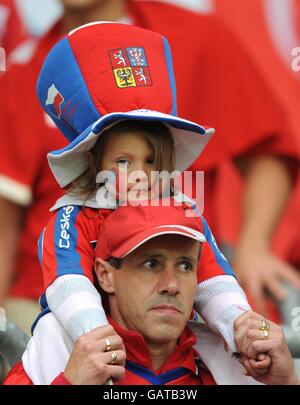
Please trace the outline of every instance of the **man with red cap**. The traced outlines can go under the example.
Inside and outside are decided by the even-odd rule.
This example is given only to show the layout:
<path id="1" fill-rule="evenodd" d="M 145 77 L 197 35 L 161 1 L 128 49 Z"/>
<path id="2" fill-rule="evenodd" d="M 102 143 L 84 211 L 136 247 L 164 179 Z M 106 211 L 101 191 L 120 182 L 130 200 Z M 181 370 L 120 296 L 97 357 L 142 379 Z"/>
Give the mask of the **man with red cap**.
<path id="1" fill-rule="evenodd" d="M 248 314 L 236 325 L 241 349 L 246 352 L 250 350 L 255 359 L 264 352 L 270 354 L 272 362 L 264 376 L 254 373 L 261 370 L 260 364 L 266 365 L 264 357 L 249 365 L 245 362 L 248 377 L 244 375 L 242 365 L 225 351 L 222 340 L 197 322 L 189 322 L 197 287 L 197 268 L 202 259 L 202 246 L 206 243 L 202 222 L 198 218 L 186 216 L 186 207 L 176 206 L 174 200 L 169 207 L 161 200 L 147 202 L 136 207 L 122 206 L 107 218 L 96 246 L 95 272 L 98 282 L 106 299 L 106 310 L 109 315 L 110 326 L 100 327 L 81 337 L 75 345 L 63 373 L 53 377 L 53 385 L 79 385 L 90 384 L 103 385 L 111 377 L 116 385 L 200 385 L 223 384 L 256 384 L 250 375 L 254 375 L 261 383 L 274 384 L 300 384 L 293 367 L 293 363 L 282 333 L 277 325 L 270 323 L 266 341 L 259 328 L 262 318 L 254 313 Z M 40 380 L 38 363 L 45 360 L 51 369 L 51 362 L 47 361 L 47 347 L 43 346 L 42 336 L 51 333 L 54 348 L 61 338 L 69 344 L 69 338 L 51 313 L 44 316 L 51 318 L 52 326 L 49 330 L 41 320 L 38 325 L 41 339 L 32 351 L 31 367 L 25 371 L 21 362 L 8 375 L 5 384 L 14 385 L 32 385 L 31 376 Z M 198 334 L 197 346 L 194 332 Z"/>

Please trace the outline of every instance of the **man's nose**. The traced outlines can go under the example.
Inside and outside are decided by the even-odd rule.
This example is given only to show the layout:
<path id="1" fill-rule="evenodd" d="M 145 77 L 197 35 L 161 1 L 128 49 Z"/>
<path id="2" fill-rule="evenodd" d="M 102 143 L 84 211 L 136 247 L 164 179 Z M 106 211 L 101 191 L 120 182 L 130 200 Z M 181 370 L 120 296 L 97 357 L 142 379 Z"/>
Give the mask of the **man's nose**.
<path id="1" fill-rule="evenodd" d="M 178 282 L 175 271 L 174 264 L 172 263 L 166 263 L 163 270 L 160 274 L 159 284 L 158 287 L 158 291 L 160 294 L 165 293 L 167 293 L 171 295 L 177 295 L 179 292 L 179 287 Z"/>

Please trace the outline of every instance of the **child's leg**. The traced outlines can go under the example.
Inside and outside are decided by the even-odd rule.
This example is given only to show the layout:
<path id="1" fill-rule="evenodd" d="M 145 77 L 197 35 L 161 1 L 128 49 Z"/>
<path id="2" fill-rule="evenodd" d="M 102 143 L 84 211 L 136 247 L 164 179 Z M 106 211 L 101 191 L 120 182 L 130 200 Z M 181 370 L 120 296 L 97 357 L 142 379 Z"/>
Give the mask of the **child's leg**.
<path id="1" fill-rule="evenodd" d="M 198 284 L 195 302 L 195 309 L 199 312 L 210 328 L 222 336 L 226 342 L 231 353 L 236 352 L 236 349 L 234 339 L 234 321 L 246 311 L 251 309 L 244 292 L 233 276 L 226 276 L 225 275 L 211 278 Z"/>
<path id="2" fill-rule="evenodd" d="M 206 241 L 202 246 L 201 256 L 198 268 L 198 283 L 195 302 L 195 308 L 201 315 L 211 329 L 221 335 L 227 344 L 229 351 L 235 354 L 236 350 L 234 336 L 234 321 L 246 311 L 251 309 L 244 292 L 237 282 L 232 269 L 229 263 L 218 247 L 215 239 L 205 219 L 200 217 L 202 224 Z"/>
<path id="3" fill-rule="evenodd" d="M 35 385 L 48 385 L 62 372 L 63 372 L 69 359 L 73 346 L 73 342 L 67 334 L 64 329 L 56 318 L 52 313 L 48 313 L 39 319 L 35 328 L 33 334 L 23 355 L 22 360 L 26 373 L 33 383 Z"/>
<path id="4" fill-rule="evenodd" d="M 224 344 L 220 336 L 214 333 L 205 325 L 198 322 L 190 321 L 189 326 L 196 336 L 197 337 L 197 341 L 194 347 L 200 358 L 212 374 L 215 380 L 218 385 L 259 385 L 259 383 L 252 378 L 248 377 L 243 374 L 244 369 L 242 365 L 239 361 L 224 350 Z"/>
<path id="5" fill-rule="evenodd" d="M 46 294 L 47 302 L 50 309 L 62 325 L 74 343 L 79 336 L 89 332 L 94 328 L 106 325 L 108 322 L 102 305 L 101 296 L 89 279 L 85 276 L 73 274 L 59 276 L 47 289 Z"/>

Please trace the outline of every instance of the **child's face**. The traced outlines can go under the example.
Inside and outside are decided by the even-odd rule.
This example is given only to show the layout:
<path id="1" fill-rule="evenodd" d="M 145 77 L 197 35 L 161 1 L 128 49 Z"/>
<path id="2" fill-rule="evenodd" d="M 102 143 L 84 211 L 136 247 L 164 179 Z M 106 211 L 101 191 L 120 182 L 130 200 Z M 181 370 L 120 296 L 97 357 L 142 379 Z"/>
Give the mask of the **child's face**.
<path id="1" fill-rule="evenodd" d="M 142 171 L 145 175 L 145 191 L 151 189 L 151 172 L 156 170 L 154 162 L 154 153 L 152 148 L 142 131 L 137 131 L 133 132 L 111 133 L 108 139 L 105 152 L 101 164 L 102 171 L 111 170 L 122 175 L 127 177 L 127 192 L 136 182 L 132 181 L 133 172 Z"/>

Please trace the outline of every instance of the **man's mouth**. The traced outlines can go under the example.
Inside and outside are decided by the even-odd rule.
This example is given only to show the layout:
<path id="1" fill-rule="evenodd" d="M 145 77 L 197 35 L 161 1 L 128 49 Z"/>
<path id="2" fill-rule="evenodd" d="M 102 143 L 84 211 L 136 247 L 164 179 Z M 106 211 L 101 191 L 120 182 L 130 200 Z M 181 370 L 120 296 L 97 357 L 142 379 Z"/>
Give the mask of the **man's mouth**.
<path id="1" fill-rule="evenodd" d="M 177 306 L 165 304 L 161 304 L 161 305 L 156 306 L 152 308 L 152 310 L 167 314 L 177 314 L 182 312 L 176 307 Z"/>

